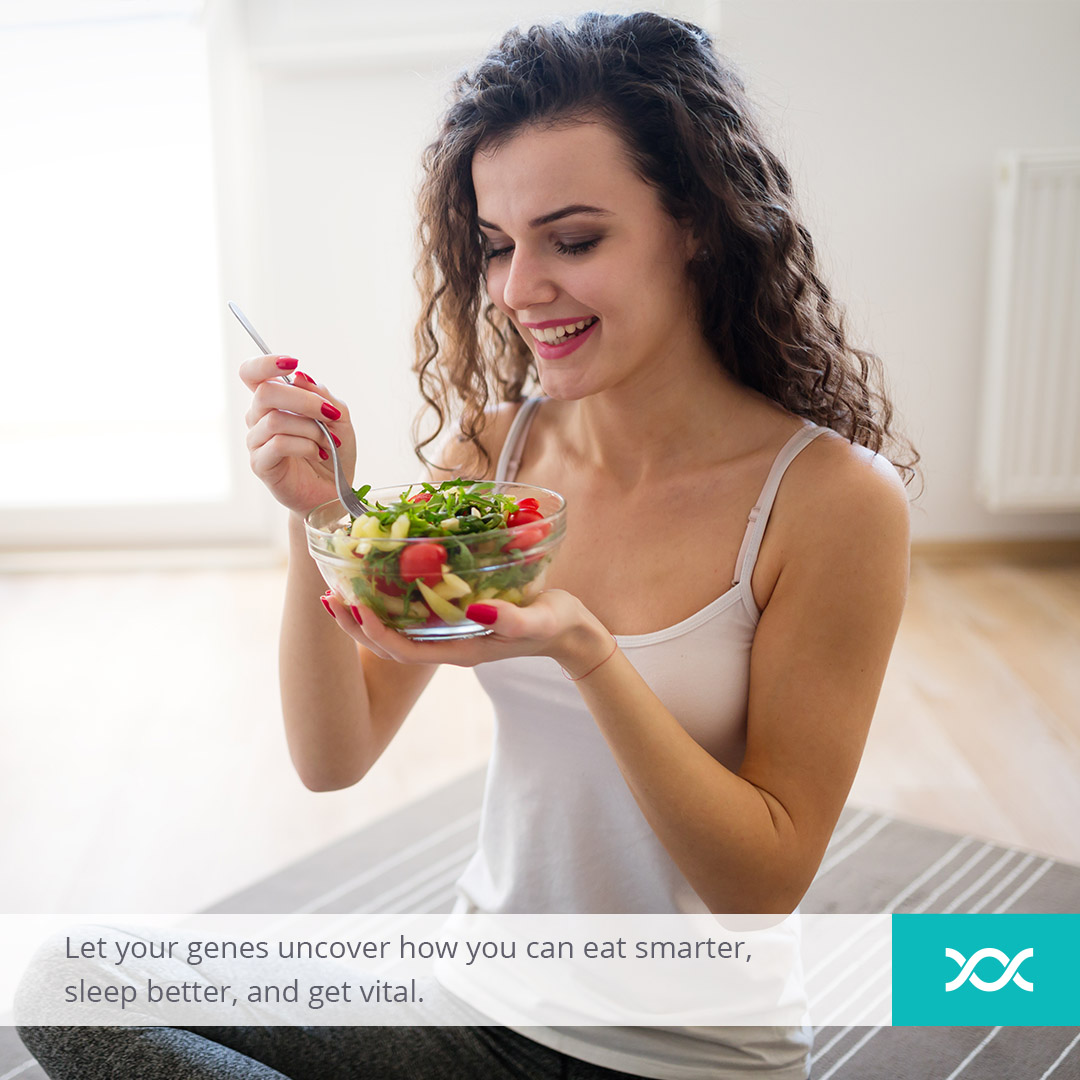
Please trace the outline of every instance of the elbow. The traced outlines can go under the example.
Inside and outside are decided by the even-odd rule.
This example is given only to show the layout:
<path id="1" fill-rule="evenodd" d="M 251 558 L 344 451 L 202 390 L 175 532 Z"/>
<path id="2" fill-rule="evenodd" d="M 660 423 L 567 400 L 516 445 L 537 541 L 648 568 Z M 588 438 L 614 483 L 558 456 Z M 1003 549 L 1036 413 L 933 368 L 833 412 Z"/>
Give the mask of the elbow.
<path id="1" fill-rule="evenodd" d="M 321 778 L 314 778 L 308 779 L 301 776 L 301 781 L 306 789 L 312 792 L 319 793 L 342 790 L 350 786 L 352 784 L 337 782 Z"/>
<path id="2" fill-rule="evenodd" d="M 354 768 L 330 770 L 326 769 L 317 771 L 301 768 L 294 762 L 294 766 L 301 782 L 307 790 L 318 793 L 337 791 L 346 789 L 355 785 L 366 775 L 367 768 L 360 769 Z"/>
<path id="3" fill-rule="evenodd" d="M 310 780 L 306 780 L 301 777 L 300 780 L 309 792 L 340 792 L 356 783 L 356 780 L 338 780 L 319 778 L 314 778 Z"/>
<path id="4" fill-rule="evenodd" d="M 293 768 L 300 781 L 307 790 L 318 793 L 342 790 L 355 785 L 365 776 L 371 764 L 354 752 L 338 754 L 336 759 L 330 760 L 328 755 L 312 754 L 305 753 L 302 748 L 289 745 L 289 755 Z"/>
<path id="5" fill-rule="evenodd" d="M 805 894 L 805 890 L 793 889 L 786 889 L 773 894 L 767 898 L 763 898 L 761 907 L 757 909 L 759 913 L 781 916 L 786 918 L 795 912 Z"/>
<path id="6" fill-rule="evenodd" d="M 813 880 L 813 872 L 808 877 L 801 867 L 790 869 L 780 876 L 768 898 L 762 901 L 772 905 L 761 909 L 763 913 L 792 915 L 801 903 Z"/>
<path id="7" fill-rule="evenodd" d="M 812 882 L 816 872 L 816 866 L 809 870 L 801 859 L 797 864 L 791 863 L 779 867 L 769 889 L 761 893 L 759 902 L 764 905 L 757 910 L 764 914 L 792 915 L 802 901 Z"/>
<path id="8" fill-rule="evenodd" d="M 809 888 L 813 875 L 808 878 L 802 867 L 774 866 L 771 873 L 761 867 L 756 868 L 752 875 L 754 880 L 734 883 L 729 879 L 709 896 L 702 896 L 713 914 L 730 914 L 763 915 L 786 917 L 794 913 Z"/>
<path id="9" fill-rule="evenodd" d="M 795 912 L 804 894 L 795 892 L 765 891 L 754 890 L 733 897 L 729 894 L 728 898 L 717 898 L 717 902 L 709 902 L 709 911 L 715 915 L 736 915 L 775 916 L 779 918 L 786 918 Z"/>

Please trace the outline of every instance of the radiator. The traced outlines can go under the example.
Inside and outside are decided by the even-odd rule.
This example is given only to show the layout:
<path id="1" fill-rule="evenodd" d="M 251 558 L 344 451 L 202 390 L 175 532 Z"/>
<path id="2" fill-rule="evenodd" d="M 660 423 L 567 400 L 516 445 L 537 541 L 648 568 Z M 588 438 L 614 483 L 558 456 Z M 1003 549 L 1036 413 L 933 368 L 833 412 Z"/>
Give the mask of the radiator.
<path id="1" fill-rule="evenodd" d="M 1056 511 L 1080 509 L 1080 149 L 1064 151 L 1003 153 L 998 161 L 991 253 L 977 478 L 977 495 L 987 508 L 997 511 Z"/>

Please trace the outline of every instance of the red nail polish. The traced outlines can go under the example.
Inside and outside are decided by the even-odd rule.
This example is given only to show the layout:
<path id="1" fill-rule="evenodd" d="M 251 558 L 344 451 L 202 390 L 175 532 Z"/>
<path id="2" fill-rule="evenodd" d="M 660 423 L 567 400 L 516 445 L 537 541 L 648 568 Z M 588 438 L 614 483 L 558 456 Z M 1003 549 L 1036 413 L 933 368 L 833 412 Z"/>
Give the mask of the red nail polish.
<path id="1" fill-rule="evenodd" d="M 292 370 L 296 368 L 299 362 L 296 359 L 288 357 L 281 357 L 276 361 L 278 368 L 284 370 Z"/>
<path id="2" fill-rule="evenodd" d="M 322 460 L 328 460 L 329 456 L 328 452 L 320 446 L 318 447 L 319 455 Z"/>
<path id="3" fill-rule="evenodd" d="M 357 606 L 351 606 L 350 609 L 355 619 L 358 624 L 362 625 L 362 618 Z"/>
<path id="4" fill-rule="evenodd" d="M 340 419 L 342 412 L 328 402 L 323 402 L 321 409 L 323 415 L 332 420 Z"/>
<path id="5" fill-rule="evenodd" d="M 305 373 L 299 370 L 294 373 L 296 378 L 305 380 L 310 383 L 314 385 L 315 384 L 315 380 Z"/>
<path id="6" fill-rule="evenodd" d="M 336 447 L 341 447 L 341 440 L 332 432 L 329 433 Z"/>
<path id="7" fill-rule="evenodd" d="M 333 611 L 326 595 L 323 595 L 319 598 L 322 602 L 324 607 L 329 614 L 336 619 L 336 616 Z"/>
<path id="8" fill-rule="evenodd" d="M 475 603 L 468 606 L 465 613 L 467 618 L 484 625 L 491 625 L 498 619 L 498 609 L 491 605 L 482 603 Z"/>

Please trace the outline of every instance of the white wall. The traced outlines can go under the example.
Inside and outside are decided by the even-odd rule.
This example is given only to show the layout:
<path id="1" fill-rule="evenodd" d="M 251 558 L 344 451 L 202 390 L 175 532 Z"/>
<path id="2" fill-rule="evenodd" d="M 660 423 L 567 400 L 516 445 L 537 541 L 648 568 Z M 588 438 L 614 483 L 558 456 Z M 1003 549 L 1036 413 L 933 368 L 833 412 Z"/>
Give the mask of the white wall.
<path id="1" fill-rule="evenodd" d="M 846 304 L 855 335 L 883 357 L 902 425 L 923 455 L 927 489 L 913 516 L 914 537 L 927 540 L 1080 536 L 1080 514 L 993 515 L 980 508 L 973 491 L 994 156 L 999 147 L 1046 148 L 1080 144 L 1080 88 L 1075 72 L 1080 43 L 1080 3 L 877 0 L 651 4 L 708 25 L 742 71 L 789 166 L 836 297 Z M 420 400 L 410 370 L 414 293 L 412 200 L 420 149 L 431 135 L 452 74 L 516 21 L 532 22 L 559 8 L 550 4 L 482 3 L 433 6 L 428 20 L 414 3 L 407 25 L 393 8 L 333 0 L 248 2 L 248 35 L 258 110 L 255 133 L 260 272 L 240 302 L 275 350 L 290 352 L 351 405 L 361 447 L 356 483 L 407 481 L 417 474 L 408 428 Z M 238 359 L 252 352 L 237 328 Z"/>
<path id="2" fill-rule="evenodd" d="M 1001 148 L 1055 148 L 1080 145 L 1080 3 L 1004 2 L 890 2 L 733 0 L 723 4 L 722 46 L 741 67 L 776 127 L 838 296 L 847 302 L 856 325 L 885 361 L 902 417 L 924 460 L 926 491 L 912 522 L 919 539 L 1080 536 L 1080 514 L 990 514 L 975 499 L 975 461 L 995 154 Z"/>

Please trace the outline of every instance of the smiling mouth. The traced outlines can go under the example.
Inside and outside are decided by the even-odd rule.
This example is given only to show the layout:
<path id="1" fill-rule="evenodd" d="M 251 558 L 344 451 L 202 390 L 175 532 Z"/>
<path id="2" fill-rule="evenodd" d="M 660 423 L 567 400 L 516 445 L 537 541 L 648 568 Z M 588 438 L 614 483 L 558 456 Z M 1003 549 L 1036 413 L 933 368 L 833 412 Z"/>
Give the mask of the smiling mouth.
<path id="1" fill-rule="evenodd" d="M 599 320 L 594 316 L 577 323 L 563 326 L 528 330 L 536 342 L 552 345 L 561 344 L 571 340 L 588 329 Z"/>

